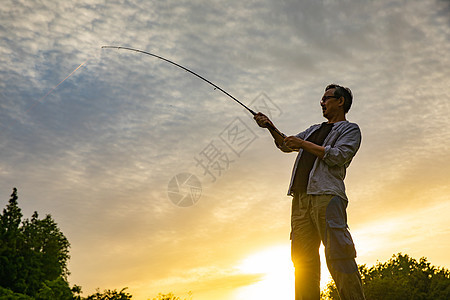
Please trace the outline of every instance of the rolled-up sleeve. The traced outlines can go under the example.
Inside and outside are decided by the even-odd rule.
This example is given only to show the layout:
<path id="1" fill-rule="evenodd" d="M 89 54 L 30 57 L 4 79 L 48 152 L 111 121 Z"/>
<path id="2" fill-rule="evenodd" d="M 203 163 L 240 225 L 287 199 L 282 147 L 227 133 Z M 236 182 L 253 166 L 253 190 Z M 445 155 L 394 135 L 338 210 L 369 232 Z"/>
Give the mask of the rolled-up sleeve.
<path id="1" fill-rule="evenodd" d="M 360 146 L 361 142 L 361 132 L 358 125 L 353 124 L 339 135 L 334 144 L 325 146 L 325 152 L 323 160 L 327 165 L 332 166 L 344 166 L 350 163 L 352 159 L 358 150 Z"/>

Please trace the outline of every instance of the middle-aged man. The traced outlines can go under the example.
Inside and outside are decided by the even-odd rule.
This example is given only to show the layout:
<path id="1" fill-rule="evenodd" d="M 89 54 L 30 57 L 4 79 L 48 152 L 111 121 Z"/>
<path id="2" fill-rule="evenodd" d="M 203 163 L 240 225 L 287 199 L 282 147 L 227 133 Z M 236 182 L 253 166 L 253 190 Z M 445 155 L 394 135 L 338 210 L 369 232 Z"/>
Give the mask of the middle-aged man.
<path id="1" fill-rule="evenodd" d="M 276 146 L 283 152 L 299 151 L 293 170 L 288 194 L 292 196 L 291 231 L 291 251 L 292 259 L 295 269 L 295 300 L 318 300 L 320 296 L 320 261 L 319 252 L 320 242 L 324 244 L 327 263 L 330 272 L 336 284 L 341 299 L 365 299 L 360 276 L 355 260 L 356 252 L 351 236 L 348 230 L 346 210 L 348 200 L 345 192 L 344 179 L 346 170 L 360 146 L 361 140 L 361 133 L 358 125 L 346 120 L 346 114 L 350 109 L 353 98 L 351 90 L 336 84 L 330 84 L 325 88 L 325 92 L 320 102 L 322 109 L 323 115 L 328 121 L 321 124 L 314 125 L 295 136 L 284 137 L 264 114 L 259 113 L 254 117 L 259 126 L 268 129 L 274 138 Z"/>

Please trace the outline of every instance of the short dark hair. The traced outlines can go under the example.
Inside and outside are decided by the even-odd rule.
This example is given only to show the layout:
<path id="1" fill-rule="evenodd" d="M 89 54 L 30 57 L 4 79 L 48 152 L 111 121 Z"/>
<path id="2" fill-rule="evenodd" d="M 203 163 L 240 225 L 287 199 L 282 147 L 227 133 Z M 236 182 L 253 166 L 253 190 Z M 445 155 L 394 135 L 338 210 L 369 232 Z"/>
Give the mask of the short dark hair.
<path id="1" fill-rule="evenodd" d="M 332 89 L 335 89 L 334 94 L 335 97 L 339 99 L 340 97 L 344 97 L 344 104 L 343 109 L 344 107 L 344 112 L 347 113 L 349 111 L 352 104 L 353 97 L 352 93 L 350 89 L 337 84 L 329 84 L 325 89 L 325 91 Z"/>

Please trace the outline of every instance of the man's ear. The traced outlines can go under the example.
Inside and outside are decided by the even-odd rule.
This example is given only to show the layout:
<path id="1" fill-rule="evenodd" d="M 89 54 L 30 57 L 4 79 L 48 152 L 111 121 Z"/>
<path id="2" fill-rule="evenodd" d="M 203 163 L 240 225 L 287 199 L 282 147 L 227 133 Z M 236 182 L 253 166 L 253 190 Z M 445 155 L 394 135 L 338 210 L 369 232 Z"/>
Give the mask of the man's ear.
<path id="1" fill-rule="evenodd" d="M 338 105 L 343 107 L 345 102 L 345 100 L 343 96 L 342 96 L 338 99 L 339 103 Z"/>

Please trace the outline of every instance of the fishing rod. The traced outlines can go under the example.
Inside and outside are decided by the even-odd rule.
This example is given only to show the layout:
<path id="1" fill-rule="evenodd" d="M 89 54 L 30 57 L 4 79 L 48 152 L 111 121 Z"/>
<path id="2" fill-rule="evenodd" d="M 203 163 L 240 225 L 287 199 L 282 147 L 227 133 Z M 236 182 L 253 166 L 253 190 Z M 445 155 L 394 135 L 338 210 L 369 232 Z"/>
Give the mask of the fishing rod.
<path id="1" fill-rule="evenodd" d="M 157 58 L 174 65 L 192 74 L 211 85 L 216 89 L 217 89 L 242 106 L 254 116 L 258 114 L 248 107 L 236 98 L 217 85 L 202 76 L 187 68 L 177 63 L 158 55 L 148 52 L 141 50 L 128 47 L 116 46 L 103 46 L 100 48 L 120 49 L 132 51 L 148 55 Z M 269 130 L 273 131 L 284 139 L 286 136 L 282 133 L 275 127 L 271 124 L 267 124 Z"/>

